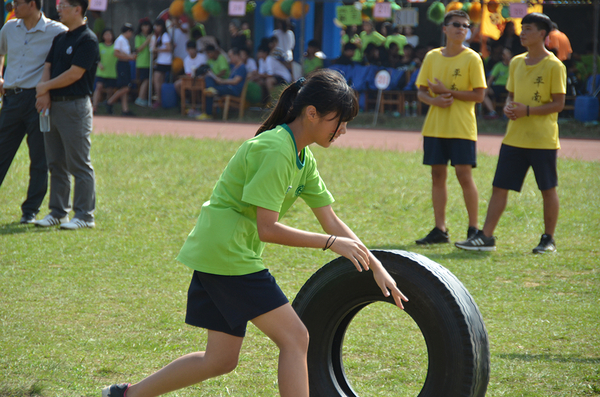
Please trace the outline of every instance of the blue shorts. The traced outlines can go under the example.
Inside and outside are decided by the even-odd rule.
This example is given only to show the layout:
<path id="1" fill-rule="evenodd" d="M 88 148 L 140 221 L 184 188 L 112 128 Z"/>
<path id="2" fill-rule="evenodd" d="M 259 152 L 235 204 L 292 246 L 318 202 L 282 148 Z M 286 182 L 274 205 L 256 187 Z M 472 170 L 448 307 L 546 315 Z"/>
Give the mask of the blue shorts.
<path id="1" fill-rule="evenodd" d="M 102 84 L 104 88 L 115 88 L 116 86 L 116 79 L 100 77 L 96 77 L 95 80 L 95 82 L 96 84 L 100 83 Z"/>
<path id="2" fill-rule="evenodd" d="M 137 68 L 137 79 L 143 82 L 144 80 L 148 80 L 149 78 L 149 68 Z"/>
<path id="3" fill-rule="evenodd" d="M 428 165 L 447 165 L 449 160 L 452 166 L 459 165 L 472 165 L 473 169 L 477 166 L 476 157 L 476 141 L 461 139 L 454 139 L 430 137 L 425 136 L 423 142 L 424 155 L 423 164 Z"/>
<path id="4" fill-rule="evenodd" d="M 557 169 L 557 149 L 529 149 L 510 146 L 502 144 L 500 151 L 497 168 L 493 182 L 493 186 L 503 189 L 520 192 L 526 175 L 530 166 L 532 167 L 538 187 L 541 191 L 550 189 L 558 186 Z"/>
<path id="5" fill-rule="evenodd" d="M 247 322 L 290 302 L 276 283 L 274 278 L 266 269 L 256 273 L 240 276 L 222 276 L 195 271 L 188 291 L 187 311 L 185 320 L 187 324 L 225 333 L 244 338 L 246 330 Z"/>
<path id="6" fill-rule="evenodd" d="M 129 62 L 123 61 L 117 61 L 117 74 L 116 87 L 118 88 L 129 87 L 131 83 L 131 67 Z"/>

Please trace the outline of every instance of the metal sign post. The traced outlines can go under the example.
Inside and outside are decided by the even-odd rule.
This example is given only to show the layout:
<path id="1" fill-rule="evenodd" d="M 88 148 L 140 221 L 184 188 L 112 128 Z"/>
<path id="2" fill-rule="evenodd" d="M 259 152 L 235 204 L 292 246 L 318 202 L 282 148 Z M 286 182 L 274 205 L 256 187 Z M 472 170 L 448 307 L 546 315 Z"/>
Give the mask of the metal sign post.
<path id="1" fill-rule="evenodd" d="M 376 126 L 381 103 L 382 91 L 388 88 L 391 81 L 391 77 L 390 73 L 386 70 L 381 70 L 376 74 L 375 79 L 375 85 L 378 90 L 378 93 L 374 118 L 373 126 Z"/>

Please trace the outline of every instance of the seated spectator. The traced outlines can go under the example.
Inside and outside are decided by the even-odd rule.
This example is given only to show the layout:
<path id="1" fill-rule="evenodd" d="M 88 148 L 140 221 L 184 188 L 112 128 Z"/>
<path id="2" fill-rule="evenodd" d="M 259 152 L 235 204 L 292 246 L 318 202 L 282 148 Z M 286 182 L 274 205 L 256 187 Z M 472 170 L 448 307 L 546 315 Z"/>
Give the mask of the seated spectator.
<path id="1" fill-rule="evenodd" d="M 366 65 L 381 66 L 382 64 L 380 56 L 380 48 L 373 43 L 369 43 L 364 51 L 364 55 L 363 64 Z"/>
<path id="2" fill-rule="evenodd" d="M 357 33 L 357 25 L 351 25 L 345 28 L 345 33 L 342 37 L 342 44 L 344 47 L 347 43 L 351 43 L 355 45 L 355 49 L 352 61 L 357 62 L 362 62 L 362 54 L 361 45 L 362 45 L 360 37 Z"/>
<path id="3" fill-rule="evenodd" d="M 411 44 L 406 44 L 404 47 L 404 54 L 400 60 L 398 67 L 411 71 L 415 70 L 417 67 L 417 63 L 414 49 Z"/>
<path id="4" fill-rule="evenodd" d="M 352 42 L 348 42 L 343 46 L 343 50 L 341 56 L 335 60 L 334 59 L 334 64 L 343 65 L 351 65 L 355 64 L 354 57 L 355 59 L 355 54 L 357 50 L 357 46 Z"/>
<path id="5" fill-rule="evenodd" d="M 114 54 L 117 59 L 117 76 L 116 85 L 117 91 L 106 101 L 107 114 L 113 114 L 112 106 L 117 100 L 121 99 L 121 112 L 123 116 L 133 116 L 134 114 L 129 110 L 128 99 L 132 78 L 130 61 L 135 61 L 136 54 L 132 53 L 129 40 L 133 37 L 134 29 L 130 23 L 125 23 L 121 30 L 121 34 L 116 40 L 114 46 Z"/>
<path id="6" fill-rule="evenodd" d="M 98 64 L 95 81 L 96 87 L 93 94 L 93 111 L 95 113 L 103 91 L 106 88 L 115 88 L 117 74 L 116 69 L 117 59 L 114 55 L 114 35 L 111 29 L 105 29 L 101 34 L 101 41 L 99 44 L 100 62 Z"/>
<path id="7" fill-rule="evenodd" d="M 313 39 L 308 42 L 306 55 L 303 62 L 303 75 L 305 76 L 315 70 L 319 69 L 323 67 L 323 60 L 316 55 L 320 50 L 320 43 L 316 40 Z"/>
<path id="8" fill-rule="evenodd" d="M 229 65 L 227 60 L 224 55 L 219 52 L 215 46 L 211 45 L 207 45 L 205 49 L 205 53 L 208 58 L 207 62 L 210 67 L 212 71 L 217 77 L 224 78 L 229 75 L 230 71 Z"/>
<path id="9" fill-rule="evenodd" d="M 384 66 L 389 67 L 396 68 L 400 66 L 401 66 L 402 55 L 400 55 L 399 49 L 398 45 L 394 42 L 391 42 L 388 49 L 387 54 L 387 58 L 384 62 Z"/>
<path id="10" fill-rule="evenodd" d="M 206 90 L 207 97 L 205 106 L 206 110 L 206 114 L 199 115 L 197 119 L 208 119 L 212 118 L 213 110 L 213 100 L 212 96 L 217 95 L 221 96 L 228 95 L 239 97 L 241 94 L 246 80 L 247 72 L 241 55 L 241 51 L 237 48 L 233 48 L 227 52 L 232 63 L 232 68 L 228 78 L 226 79 L 220 77 L 211 71 L 209 71 L 205 78 Z"/>
<path id="11" fill-rule="evenodd" d="M 414 48 L 416 48 L 419 44 L 419 38 L 418 36 L 414 34 L 413 28 L 410 26 L 405 26 L 403 30 L 403 32 L 408 44 L 409 44 Z"/>
<path id="12" fill-rule="evenodd" d="M 495 64 L 487 80 L 487 85 L 486 96 L 483 103 L 489 113 L 483 118 L 490 119 L 495 119 L 500 117 L 494 108 L 492 99 L 494 98 L 498 99 L 502 94 L 507 94 L 506 85 L 509 73 L 509 64 L 512 57 L 512 54 L 509 48 L 504 48 L 502 52 L 502 61 Z"/>
<path id="13" fill-rule="evenodd" d="M 291 83 L 292 77 L 291 73 L 281 60 L 277 59 L 277 50 L 273 51 L 273 55 L 269 53 L 269 48 L 264 46 L 260 46 L 257 52 L 257 55 L 259 59 L 259 69 L 258 71 L 260 79 L 259 81 L 265 92 L 265 98 L 268 98 L 271 94 L 274 88 L 278 85 Z"/>
<path id="14" fill-rule="evenodd" d="M 242 47 L 244 48 L 240 48 L 240 54 L 245 65 L 246 66 L 247 78 L 252 81 L 256 81 L 258 74 L 258 67 L 257 63 L 255 59 L 251 57 L 250 50 L 246 47 Z"/>
<path id="15" fill-rule="evenodd" d="M 202 65 L 207 64 L 207 55 L 198 53 L 195 40 L 190 40 L 186 45 L 187 55 L 184 61 L 184 72 L 185 76 L 190 76 L 194 77 L 197 69 Z M 177 79 L 174 84 L 177 95 L 181 95 L 181 79 Z M 183 97 L 182 100 L 186 100 Z"/>

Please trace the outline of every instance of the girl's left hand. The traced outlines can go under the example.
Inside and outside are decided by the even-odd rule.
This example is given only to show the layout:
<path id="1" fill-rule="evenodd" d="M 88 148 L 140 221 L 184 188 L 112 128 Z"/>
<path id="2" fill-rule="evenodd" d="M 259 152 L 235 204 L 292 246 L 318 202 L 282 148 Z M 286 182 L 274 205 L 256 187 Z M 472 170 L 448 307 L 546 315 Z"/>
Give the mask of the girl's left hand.
<path id="1" fill-rule="evenodd" d="M 385 297 L 390 297 L 390 292 L 396 304 L 400 309 L 404 309 L 402 301 L 408 302 L 408 298 L 398 289 L 395 281 L 383 266 L 379 260 L 372 255 L 370 255 L 371 268 L 373 272 L 374 279 L 382 291 L 382 292 Z"/>

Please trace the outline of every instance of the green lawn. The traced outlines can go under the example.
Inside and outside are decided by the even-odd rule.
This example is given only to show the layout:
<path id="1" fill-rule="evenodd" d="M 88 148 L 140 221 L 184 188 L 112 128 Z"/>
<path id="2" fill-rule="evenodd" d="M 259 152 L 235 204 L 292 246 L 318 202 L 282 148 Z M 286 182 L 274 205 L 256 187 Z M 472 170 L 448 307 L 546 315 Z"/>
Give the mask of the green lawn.
<path id="1" fill-rule="evenodd" d="M 154 137 L 102 135 L 93 137 L 92 156 L 97 178 L 97 228 L 72 232 L 18 225 L 28 170 L 27 150 L 22 146 L 0 192 L 0 397 L 47 396 L 97 396 L 105 384 L 137 381 L 185 353 L 204 349 L 206 332 L 184 324 L 186 294 L 191 271 L 174 259 L 225 164 L 240 144 L 235 142 Z M 322 175 L 336 199 L 335 210 L 371 248 L 400 249 L 420 252 L 451 270 L 472 294 L 488 326 L 492 364 L 488 396 L 600 396 L 600 163 L 558 159 L 561 212 L 556 238 L 559 253 L 537 257 L 530 253 L 543 231 L 541 198 L 532 175 L 528 175 L 522 194 L 510 194 L 509 204 L 497 230 L 498 252 L 488 254 L 463 252 L 449 246 L 422 249 L 413 243 L 432 228 L 429 169 L 421 165 L 421 154 L 333 148 L 313 148 Z M 344 348 L 346 370 L 361 396 L 415 396 L 423 381 L 427 359 L 423 339 L 408 315 L 382 303 L 368 306 L 351 325 Z M 277 348 L 251 324 L 238 367 L 233 373 L 175 393 L 169 396 L 276 396 Z M 265 261 L 290 299 L 319 267 L 334 258 L 334 253 L 269 245 L 265 251 Z M 458 183 L 453 175 L 449 180 L 448 225 L 453 241 L 465 239 L 466 215 Z M 497 158 L 481 155 L 474 175 L 480 191 L 480 220 L 484 218 Z M 309 209 L 299 201 L 284 220 L 291 226 L 317 231 L 319 227 Z M 47 200 L 40 216 L 47 214 Z"/>

